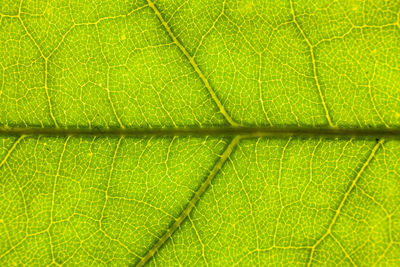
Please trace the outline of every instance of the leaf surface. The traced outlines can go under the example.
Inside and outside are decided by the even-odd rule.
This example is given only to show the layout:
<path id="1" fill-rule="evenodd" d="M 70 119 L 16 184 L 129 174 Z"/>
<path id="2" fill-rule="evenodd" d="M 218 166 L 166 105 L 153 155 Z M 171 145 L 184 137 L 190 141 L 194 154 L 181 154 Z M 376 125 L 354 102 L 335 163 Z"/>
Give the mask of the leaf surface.
<path id="1" fill-rule="evenodd" d="M 17 1 L 1 0 L 0 6 L 0 262 L 4 265 L 124 265 L 273 265 L 400 265 L 400 141 L 400 5 L 398 1 L 143 1 Z"/>

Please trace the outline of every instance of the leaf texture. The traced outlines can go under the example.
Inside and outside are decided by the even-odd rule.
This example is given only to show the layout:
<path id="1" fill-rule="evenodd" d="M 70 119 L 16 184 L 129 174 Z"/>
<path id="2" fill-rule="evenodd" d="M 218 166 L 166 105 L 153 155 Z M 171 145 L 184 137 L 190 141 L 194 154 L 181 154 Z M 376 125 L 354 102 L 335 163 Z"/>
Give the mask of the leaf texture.
<path id="1" fill-rule="evenodd" d="M 400 33 L 400 3 L 394 0 L 326 1 L 289 0 L 281 1 L 216 0 L 186 1 L 70 1 L 0 0 L 0 265 L 66 265 L 233 266 L 288 266 L 293 265 L 394 266 L 400 264 Z"/>

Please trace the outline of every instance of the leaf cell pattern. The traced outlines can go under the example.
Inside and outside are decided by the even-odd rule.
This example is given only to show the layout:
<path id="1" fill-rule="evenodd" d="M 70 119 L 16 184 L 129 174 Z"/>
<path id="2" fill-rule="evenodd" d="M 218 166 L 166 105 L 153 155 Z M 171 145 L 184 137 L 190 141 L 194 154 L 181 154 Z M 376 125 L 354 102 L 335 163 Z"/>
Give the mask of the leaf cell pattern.
<path id="1" fill-rule="evenodd" d="M 400 142 L 396 139 L 368 138 L 362 134 L 364 129 L 397 130 L 400 126 L 400 3 L 394 0 L 320 1 L 297 0 L 277 1 L 221 0 L 181 1 L 70 1 L 0 0 L 0 7 L 0 264 L 5 265 L 185 265 L 351 265 L 400 265 Z M 183 129 L 201 129 L 238 128 L 244 126 L 257 132 L 258 127 L 296 127 L 300 129 L 359 129 L 356 135 L 345 139 L 322 136 L 304 137 L 281 135 L 270 137 L 247 134 L 200 134 L 195 136 L 178 134 Z M 80 135 L 78 130 L 142 129 L 151 131 L 170 129 L 168 136 L 149 135 L 131 136 L 122 134 Z M 35 134 L 35 129 L 67 129 L 61 135 Z M 34 129 L 30 134 L 17 134 L 10 128 Z M 78 129 L 70 135 L 68 129 Z"/>

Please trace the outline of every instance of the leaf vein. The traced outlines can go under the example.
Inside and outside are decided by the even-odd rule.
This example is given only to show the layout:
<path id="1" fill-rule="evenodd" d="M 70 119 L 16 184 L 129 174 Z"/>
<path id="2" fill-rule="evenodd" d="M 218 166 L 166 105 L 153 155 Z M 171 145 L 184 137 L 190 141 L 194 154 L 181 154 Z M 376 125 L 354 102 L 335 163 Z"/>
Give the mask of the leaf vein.
<path id="1" fill-rule="evenodd" d="M 202 81 L 207 89 L 213 100 L 215 102 L 221 113 L 229 123 L 233 126 L 240 126 L 228 113 L 216 94 L 214 90 L 211 86 L 208 80 L 199 67 L 196 62 L 193 56 L 191 56 L 184 46 L 180 42 L 172 31 L 170 27 L 163 17 L 159 10 L 151 0 L 148 0 L 148 5 L 154 12 L 167 32 L 170 37 L 189 61 L 191 65 L 199 76 Z"/>
<path id="2" fill-rule="evenodd" d="M 0 126 L 0 135 L 7 136 L 18 136 L 25 135 L 33 136 L 37 135 L 42 136 L 87 136 L 110 137 L 126 136 L 124 137 L 151 136 L 241 136 L 245 138 L 270 137 L 279 137 L 283 138 L 292 137 L 315 137 L 338 138 L 373 138 L 400 139 L 400 128 L 332 128 L 317 128 L 295 127 L 226 127 L 182 128 L 123 128 L 107 128 L 103 129 L 99 128 L 26 128 Z"/>
<path id="3" fill-rule="evenodd" d="M 235 148 L 242 138 L 241 136 L 236 136 L 230 143 L 222 154 L 220 158 L 214 166 L 205 180 L 195 193 L 179 216 L 173 223 L 166 231 L 162 237 L 151 247 L 145 255 L 136 266 L 144 266 L 159 250 L 180 226 L 185 220 L 189 215 L 197 203 L 206 191 L 210 185 L 216 175 L 221 169 Z"/>
<path id="4" fill-rule="evenodd" d="M 375 145 L 366 161 L 364 163 L 360 170 L 357 174 L 355 178 L 347 189 L 337 209 L 336 210 L 335 214 L 328 227 L 326 232 L 316 241 L 312 247 L 308 263 L 308 266 L 311 266 L 316 247 L 329 235 L 333 236 L 332 235 L 332 229 L 338 218 L 351 192 L 352 192 L 360 178 L 363 173 L 372 160 L 375 156 L 378 150 L 383 144 L 386 140 L 382 139 Z"/>
<path id="5" fill-rule="evenodd" d="M 290 0 L 290 5 L 293 18 L 293 21 L 295 25 L 303 37 L 309 48 L 312 61 L 313 70 L 314 78 L 318 91 L 325 113 L 326 118 L 330 127 L 335 127 L 329 114 L 329 113 L 321 88 L 320 83 L 318 79 L 316 63 L 314 50 L 314 46 L 311 43 L 303 30 L 300 26 L 296 19 L 296 16 L 294 11 L 293 2 L 294 1 Z"/>

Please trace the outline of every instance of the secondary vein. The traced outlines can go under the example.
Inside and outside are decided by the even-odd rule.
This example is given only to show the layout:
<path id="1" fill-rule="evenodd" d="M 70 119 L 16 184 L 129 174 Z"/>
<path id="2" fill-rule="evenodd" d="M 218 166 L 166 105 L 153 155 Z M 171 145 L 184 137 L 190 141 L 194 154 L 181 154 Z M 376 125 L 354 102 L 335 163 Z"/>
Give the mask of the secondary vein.
<path id="1" fill-rule="evenodd" d="M 150 8 L 154 11 L 157 17 L 160 21 L 170 37 L 189 61 L 191 65 L 199 76 L 202 81 L 210 94 L 213 100 L 218 107 L 221 113 L 230 124 L 234 126 L 239 126 L 239 124 L 233 120 L 233 119 L 228 113 L 216 94 L 206 77 L 200 69 L 195 60 L 189 53 L 186 49 L 176 37 L 158 9 L 152 1 L 148 0 L 148 4 Z"/>
<path id="2" fill-rule="evenodd" d="M 360 178 L 363 173 L 372 160 L 375 156 L 378 150 L 383 144 L 386 141 L 382 139 L 375 145 L 366 161 L 364 163 L 360 170 L 346 191 L 336 211 L 334 216 L 329 225 L 327 230 L 321 237 L 321 238 L 316 241 L 312 247 L 309 259 L 307 266 L 311 266 L 316 247 L 329 235 L 332 235 L 332 229 L 336 222 L 350 194 L 353 190 Z M 352 261 L 351 257 L 349 260 Z"/>
<path id="3" fill-rule="evenodd" d="M 146 254 L 140 261 L 137 266 L 144 266 L 159 250 L 163 245 L 172 235 L 180 226 L 183 222 L 189 215 L 197 203 L 203 195 L 210 185 L 216 175 L 220 170 L 233 151 L 236 146 L 240 141 L 243 137 L 236 136 L 227 147 L 211 171 L 206 179 L 195 193 L 185 208 L 179 216 L 175 221 L 164 234 Z"/>
<path id="4" fill-rule="evenodd" d="M 296 18 L 295 11 L 294 13 L 293 1 L 291 0 L 290 2 L 291 12 L 293 17 L 293 21 L 296 27 L 299 31 L 303 37 L 309 48 L 312 62 L 313 70 L 313 75 L 318 91 L 320 99 L 324 109 L 326 118 L 328 122 L 331 127 L 335 127 L 329 114 L 327 105 L 322 92 L 320 83 L 318 78 L 316 62 L 314 48 L 309 39 L 306 35 L 302 28 L 300 26 Z"/>

